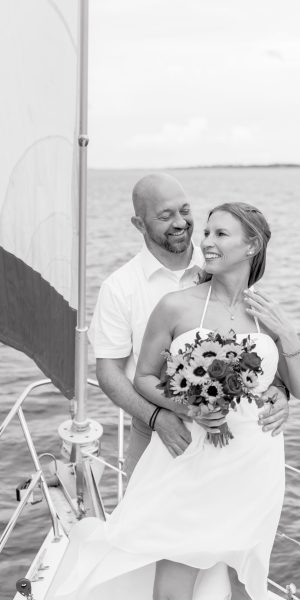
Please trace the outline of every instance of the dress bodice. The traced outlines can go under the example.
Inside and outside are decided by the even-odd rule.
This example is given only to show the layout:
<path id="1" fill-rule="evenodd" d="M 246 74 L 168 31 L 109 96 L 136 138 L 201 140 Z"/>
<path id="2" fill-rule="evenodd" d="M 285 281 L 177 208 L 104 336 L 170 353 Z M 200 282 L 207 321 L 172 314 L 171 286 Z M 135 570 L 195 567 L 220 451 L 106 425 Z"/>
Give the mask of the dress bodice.
<path id="1" fill-rule="evenodd" d="M 271 336 L 260 331 L 258 319 L 254 316 L 254 320 L 257 331 L 248 333 L 236 333 L 237 337 L 237 341 L 249 336 L 251 340 L 255 343 L 255 351 L 262 359 L 262 372 L 258 377 L 258 384 L 255 388 L 255 393 L 260 394 L 268 388 L 272 383 L 277 370 L 279 356 L 277 347 Z M 208 291 L 201 318 L 199 327 L 184 332 L 173 339 L 170 348 L 171 354 L 177 354 L 180 349 L 184 350 L 185 344 L 194 342 L 197 332 L 199 332 L 202 338 L 206 338 L 211 330 L 203 327 L 203 325 L 212 289 L 210 284 Z"/>

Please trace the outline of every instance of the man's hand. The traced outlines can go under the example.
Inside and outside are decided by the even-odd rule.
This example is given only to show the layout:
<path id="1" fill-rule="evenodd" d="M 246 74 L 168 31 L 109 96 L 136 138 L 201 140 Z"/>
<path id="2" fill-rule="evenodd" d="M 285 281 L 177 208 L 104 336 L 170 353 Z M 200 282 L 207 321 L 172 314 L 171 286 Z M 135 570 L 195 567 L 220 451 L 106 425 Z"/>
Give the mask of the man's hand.
<path id="1" fill-rule="evenodd" d="M 258 424 L 261 425 L 263 431 L 272 431 L 272 436 L 276 436 L 284 430 L 289 413 L 289 408 L 286 396 L 282 389 L 272 385 L 268 389 L 261 397 L 265 400 L 273 396 L 276 398 L 275 404 L 270 404 L 270 407 L 265 407 L 263 411 L 260 414 Z"/>
<path id="2" fill-rule="evenodd" d="M 226 422 L 226 416 L 223 415 L 220 409 L 209 410 L 207 406 L 203 405 L 201 406 L 190 406 L 187 414 L 191 417 L 208 432 L 213 433 L 217 433 L 220 431 L 219 427 Z"/>
<path id="3" fill-rule="evenodd" d="M 181 418 L 171 411 L 165 409 L 161 409 L 157 416 L 155 423 L 155 429 L 162 441 L 173 457 L 181 455 L 186 449 L 191 441 L 191 433 L 184 424 Z"/>

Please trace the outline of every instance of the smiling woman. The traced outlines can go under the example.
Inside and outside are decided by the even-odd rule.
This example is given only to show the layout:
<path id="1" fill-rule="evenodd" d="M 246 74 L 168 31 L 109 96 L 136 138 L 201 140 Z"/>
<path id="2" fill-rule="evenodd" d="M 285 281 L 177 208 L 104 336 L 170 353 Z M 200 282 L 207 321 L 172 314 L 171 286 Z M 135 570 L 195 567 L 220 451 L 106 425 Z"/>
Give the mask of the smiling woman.
<path id="1" fill-rule="evenodd" d="M 232 261 L 238 262 L 241 261 L 250 261 L 251 266 L 249 275 L 248 286 L 250 287 L 262 277 L 265 271 L 266 259 L 266 251 L 267 245 L 271 237 L 271 232 L 268 224 L 264 216 L 259 210 L 252 206 L 241 202 L 235 202 L 233 203 L 225 203 L 216 207 L 210 211 L 204 234 L 204 238 L 201 245 L 205 260 L 204 268 L 208 274 L 213 274 L 218 267 L 219 258 L 222 260 L 222 270 L 227 265 L 232 267 Z M 230 259 L 226 254 L 230 252 Z M 210 279 L 209 275 L 206 280 Z"/>

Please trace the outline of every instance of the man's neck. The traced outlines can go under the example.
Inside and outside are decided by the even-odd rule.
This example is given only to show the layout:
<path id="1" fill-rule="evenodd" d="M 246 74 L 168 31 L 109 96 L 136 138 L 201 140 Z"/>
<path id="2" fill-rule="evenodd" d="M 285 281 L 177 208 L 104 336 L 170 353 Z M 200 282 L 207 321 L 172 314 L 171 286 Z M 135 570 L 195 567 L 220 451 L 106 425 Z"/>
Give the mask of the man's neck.
<path id="1" fill-rule="evenodd" d="M 151 247 L 146 243 L 148 249 L 155 258 L 164 266 L 169 269 L 173 271 L 179 270 L 187 268 L 191 260 L 193 252 L 193 247 L 191 242 L 189 246 L 185 251 L 181 253 L 177 253 L 171 252 L 165 249 L 158 246 L 151 245 Z"/>

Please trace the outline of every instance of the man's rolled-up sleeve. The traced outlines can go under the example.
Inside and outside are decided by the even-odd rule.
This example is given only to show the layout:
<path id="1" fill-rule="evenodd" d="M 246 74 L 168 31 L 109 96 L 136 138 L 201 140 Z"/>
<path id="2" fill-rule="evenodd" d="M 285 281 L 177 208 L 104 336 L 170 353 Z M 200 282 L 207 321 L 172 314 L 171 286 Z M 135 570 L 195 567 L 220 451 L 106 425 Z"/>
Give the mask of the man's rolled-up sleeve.
<path id="1" fill-rule="evenodd" d="M 105 282 L 101 286 L 88 334 L 89 339 L 93 347 L 94 353 L 96 358 L 122 358 L 130 355 L 132 347 L 132 342 L 129 304 L 128 300 L 119 289 L 115 289 L 112 284 Z"/>

